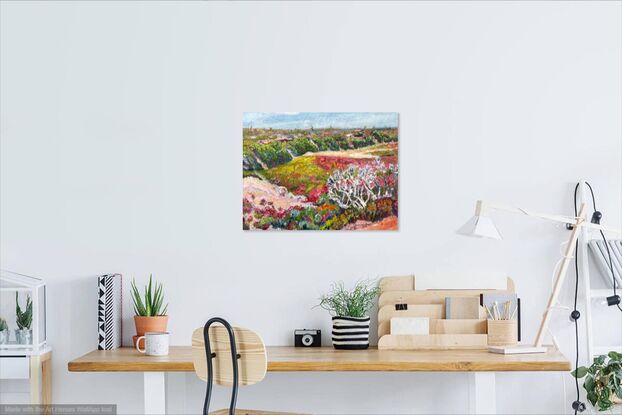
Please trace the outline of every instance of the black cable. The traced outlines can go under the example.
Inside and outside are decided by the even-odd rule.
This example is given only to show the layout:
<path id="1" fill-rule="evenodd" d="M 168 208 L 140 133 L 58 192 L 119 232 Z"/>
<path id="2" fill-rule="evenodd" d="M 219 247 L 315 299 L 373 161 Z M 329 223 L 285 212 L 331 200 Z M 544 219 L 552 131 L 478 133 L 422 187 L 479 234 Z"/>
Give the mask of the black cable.
<path id="1" fill-rule="evenodd" d="M 587 182 L 585 182 L 588 187 L 590 191 L 593 205 L 593 210 L 596 211 L 597 211 L 596 206 L 595 198 L 593 189 L 592 189 L 591 185 Z M 575 192 L 575 196 L 576 198 L 576 194 Z M 575 210 L 576 212 L 576 208 L 575 206 Z M 575 204 L 576 206 L 576 201 Z"/>
<path id="2" fill-rule="evenodd" d="M 574 298 L 573 313 L 578 312 L 577 308 L 578 302 L 579 278 L 578 262 L 579 248 L 578 239 L 575 244 L 575 256 L 574 260 L 575 270 L 575 277 Z M 579 341 L 578 318 L 574 318 L 575 332 L 575 375 L 579 364 Z M 577 191 L 580 183 L 576 184 L 574 192 L 574 214 L 576 218 L 578 214 L 577 205 Z M 576 393 L 576 402 L 580 402 L 580 394 L 579 381 L 577 376 L 574 376 Z M 576 408 L 573 413 L 577 415 L 578 411 Z M 593 205 L 595 210 L 595 200 L 593 197 Z"/>

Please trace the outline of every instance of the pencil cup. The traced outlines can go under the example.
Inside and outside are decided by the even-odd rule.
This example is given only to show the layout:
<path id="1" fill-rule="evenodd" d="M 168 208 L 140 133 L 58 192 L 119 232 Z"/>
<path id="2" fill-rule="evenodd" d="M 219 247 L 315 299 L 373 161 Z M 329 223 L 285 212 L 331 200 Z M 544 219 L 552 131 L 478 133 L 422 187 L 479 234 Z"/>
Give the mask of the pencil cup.
<path id="1" fill-rule="evenodd" d="M 487 341 L 489 346 L 505 346 L 516 345 L 518 342 L 518 333 L 517 320 L 489 320 L 487 322 Z"/>

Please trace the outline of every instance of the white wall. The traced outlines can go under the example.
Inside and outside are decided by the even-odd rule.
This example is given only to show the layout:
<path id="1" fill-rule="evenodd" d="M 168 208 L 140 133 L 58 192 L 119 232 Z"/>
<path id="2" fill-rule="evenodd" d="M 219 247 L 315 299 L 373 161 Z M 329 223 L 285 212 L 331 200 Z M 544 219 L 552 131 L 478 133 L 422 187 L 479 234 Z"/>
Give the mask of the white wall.
<path id="1" fill-rule="evenodd" d="M 622 201 L 621 137 L 622 5 L 618 2 L 453 2 L 233 3 L 105 2 L 2 2 L 1 63 L 1 267 L 44 277 L 49 284 L 49 338 L 54 350 L 54 398 L 57 403 L 117 403 L 121 414 L 141 411 L 140 374 L 69 374 L 66 362 L 96 347 L 95 274 L 118 271 L 141 282 L 151 273 L 166 284 L 173 344 L 189 344 L 191 330 L 217 314 L 260 332 L 268 344 L 291 344 L 293 328 L 318 327 L 328 332 L 329 318 L 323 310 L 311 308 L 331 281 L 428 271 L 505 271 L 514 278 L 524 304 L 525 339 L 533 338 L 566 230 L 548 222 L 498 215 L 505 242 L 465 240 L 453 233 L 472 213 L 476 198 L 492 199 L 544 211 L 570 214 L 572 186 L 582 176 L 593 184 L 606 223 L 619 226 Z M 400 231 L 384 233 L 246 233 L 241 230 L 241 117 L 243 111 L 398 111 L 400 115 Z M 467 407 L 467 379 L 465 374 L 323 374 L 270 374 L 262 384 L 242 390 L 239 406 L 327 413 L 463 413 Z M 569 409 L 570 396 L 564 401 L 563 378 L 571 392 L 568 374 L 505 374 L 497 376 L 500 413 L 560 413 Z M 552 326 L 568 357 L 572 352 L 572 330 L 565 311 L 557 313 Z M 187 409 L 199 412 L 203 385 L 188 375 Z M 610 308 L 598 314 L 608 327 L 620 327 L 620 317 Z M 130 304 L 126 297 L 126 337 L 132 335 Z M 569 304 L 572 284 L 568 282 L 561 302 Z"/>

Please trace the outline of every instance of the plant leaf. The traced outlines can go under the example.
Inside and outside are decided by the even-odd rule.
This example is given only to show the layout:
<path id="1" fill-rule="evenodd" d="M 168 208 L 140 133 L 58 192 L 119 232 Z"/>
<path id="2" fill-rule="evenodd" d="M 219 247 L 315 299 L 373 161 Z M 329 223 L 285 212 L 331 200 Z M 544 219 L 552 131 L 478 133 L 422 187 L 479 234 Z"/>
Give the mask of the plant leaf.
<path id="1" fill-rule="evenodd" d="M 582 366 L 581 366 L 571 372 L 571 375 L 574 377 L 579 378 L 583 378 L 588 373 L 588 369 L 586 367 Z"/>
<path id="2" fill-rule="evenodd" d="M 328 311 L 333 315 L 356 317 L 362 317 L 366 316 L 375 304 L 375 300 L 379 292 L 376 282 L 371 279 L 366 281 L 359 281 L 349 292 L 345 287 L 342 281 L 333 283 L 330 292 L 324 294 L 320 297 L 318 306 Z"/>
<path id="3" fill-rule="evenodd" d="M 622 353 L 619 353 L 614 351 L 610 351 L 608 354 L 608 356 L 610 359 L 622 362 Z"/>
<path id="4" fill-rule="evenodd" d="M 607 389 L 605 389 L 603 394 L 600 397 L 597 402 L 600 411 L 604 411 L 609 409 L 613 404 L 609 399 L 610 393 L 607 393 Z"/>
<path id="5" fill-rule="evenodd" d="M 594 406 L 596 406 L 598 401 L 598 396 L 593 390 L 592 392 L 588 392 L 587 397 L 588 401 Z"/>
<path id="6" fill-rule="evenodd" d="M 142 300 L 141 297 L 140 293 L 135 283 L 135 280 L 132 280 L 131 286 L 132 290 L 132 296 L 136 315 L 141 316 L 147 316 L 146 311 L 146 309 Z"/>

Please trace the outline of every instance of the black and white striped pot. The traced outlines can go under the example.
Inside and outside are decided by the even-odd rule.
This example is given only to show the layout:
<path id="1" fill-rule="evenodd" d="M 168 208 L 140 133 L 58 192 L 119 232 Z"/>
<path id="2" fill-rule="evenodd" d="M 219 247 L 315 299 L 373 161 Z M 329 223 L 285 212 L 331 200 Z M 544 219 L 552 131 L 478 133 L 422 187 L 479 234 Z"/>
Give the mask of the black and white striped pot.
<path id="1" fill-rule="evenodd" d="M 370 317 L 349 317 L 335 316 L 331 318 L 333 323 L 332 336 L 332 342 L 335 349 L 347 349 L 351 350 L 356 349 L 367 349 L 369 346 L 369 339 Z"/>

